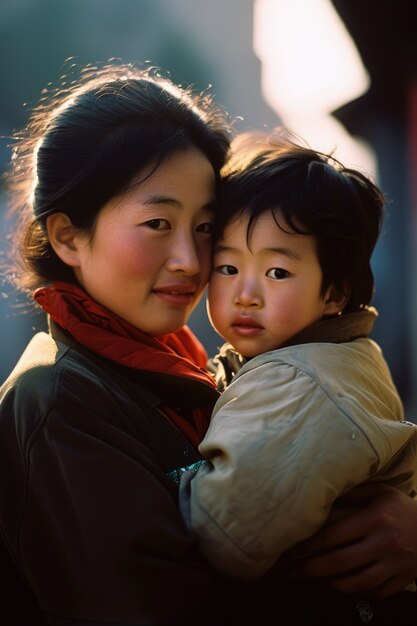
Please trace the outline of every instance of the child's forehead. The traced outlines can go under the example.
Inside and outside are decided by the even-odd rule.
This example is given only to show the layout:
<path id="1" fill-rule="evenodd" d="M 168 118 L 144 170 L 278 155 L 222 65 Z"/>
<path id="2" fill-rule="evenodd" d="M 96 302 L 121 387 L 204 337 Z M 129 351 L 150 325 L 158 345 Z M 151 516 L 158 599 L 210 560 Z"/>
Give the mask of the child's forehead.
<path id="1" fill-rule="evenodd" d="M 273 211 L 266 211 L 257 216 L 256 220 L 249 229 L 250 215 L 245 215 L 229 224 L 222 237 L 217 241 L 214 250 L 216 256 L 221 255 L 225 263 L 226 255 L 232 264 L 248 257 L 256 263 L 273 262 L 279 256 L 296 263 L 317 262 L 317 242 L 315 236 L 295 231 L 283 223 L 277 222 Z"/>
<path id="2" fill-rule="evenodd" d="M 264 240 L 271 242 L 275 239 L 304 239 L 309 233 L 304 232 L 294 228 L 292 224 L 289 224 L 283 213 L 275 207 L 255 214 L 243 211 L 232 220 L 227 223 L 218 242 L 241 242 L 241 244 L 250 247 L 255 240 L 260 241 Z"/>
<path id="3" fill-rule="evenodd" d="M 233 215 L 230 220 L 226 222 L 223 231 L 223 237 L 238 230 L 241 235 L 245 231 L 250 238 L 256 230 L 263 229 L 267 223 L 273 230 L 278 229 L 286 233 L 300 234 L 287 219 L 279 206 L 264 207 L 259 210 L 254 210 L 252 206 L 243 206 L 240 210 Z"/>

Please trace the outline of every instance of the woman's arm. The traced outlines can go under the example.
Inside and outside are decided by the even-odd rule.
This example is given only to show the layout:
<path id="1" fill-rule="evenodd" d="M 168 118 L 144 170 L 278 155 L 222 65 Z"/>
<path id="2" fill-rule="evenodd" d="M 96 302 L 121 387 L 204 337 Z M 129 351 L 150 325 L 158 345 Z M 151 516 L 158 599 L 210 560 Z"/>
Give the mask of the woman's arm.
<path id="1" fill-rule="evenodd" d="M 92 372 L 67 365 L 59 378 L 42 384 L 43 372 L 33 374 L 25 388 L 4 398 L 0 444 L 0 457 L 7 470 L 1 473 L 2 512 L 1 522 L 21 573 L 35 594 L 41 609 L 52 625 L 103 623 L 155 624 L 184 623 L 196 614 L 209 614 L 210 606 L 220 611 L 217 580 L 201 556 L 178 511 L 176 485 L 166 477 L 160 458 L 164 450 L 155 416 L 146 405 L 140 406 L 114 382 L 106 379 L 106 384 Z M 16 403 L 19 409 L 16 428 L 9 418 Z M 182 593 L 180 586 L 186 580 L 187 594 Z"/>
<path id="2" fill-rule="evenodd" d="M 320 530 L 310 539 L 296 547 L 297 555 L 317 553 L 317 555 L 303 558 L 298 573 L 308 577 L 324 579 L 334 588 L 349 593 L 367 592 L 377 597 L 383 598 L 401 590 L 408 584 L 417 578 L 417 500 L 409 497 L 395 488 L 382 484 L 358 486 L 343 498 L 343 503 L 362 506 L 360 510 Z"/>

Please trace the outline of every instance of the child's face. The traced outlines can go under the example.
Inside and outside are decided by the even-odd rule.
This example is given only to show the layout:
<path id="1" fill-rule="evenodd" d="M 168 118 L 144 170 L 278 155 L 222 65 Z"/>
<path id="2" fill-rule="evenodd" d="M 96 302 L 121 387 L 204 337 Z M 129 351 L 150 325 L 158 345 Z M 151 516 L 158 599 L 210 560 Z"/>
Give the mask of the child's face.
<path id="1" fill-rule="evenodd" d="M 334 313 L 334 307 L 327 302 L 328 294 L 321 295 L 322 273 L 317 257 L 315 240 L 313 236 L 284 232 L 277 224 L 271 212 L 266 210 L 256 221 L 249 240 L 250 250 L 247 244 L 248 217 L 235 221 L 226 227 L 224 235 L 215 248 L 213 273 L 209 284 L 208 309 L 211 322 L 219 334 L 233 345 L 244 356 L 251 357 L 279 347 L 294 335 L 326 314 Z M 276 211 L 277 218 L 286 230 L 291 230 Z"/>

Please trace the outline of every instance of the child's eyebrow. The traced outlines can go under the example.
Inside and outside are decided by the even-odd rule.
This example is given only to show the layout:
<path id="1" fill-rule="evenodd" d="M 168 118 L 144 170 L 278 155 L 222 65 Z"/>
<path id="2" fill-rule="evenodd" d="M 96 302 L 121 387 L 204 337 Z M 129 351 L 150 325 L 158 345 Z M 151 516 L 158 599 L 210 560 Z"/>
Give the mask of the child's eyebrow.
<path id="1" fill-rule="evenodd" d="M 268 247 L 270 248 L 266 248 L 262 251 L 269 253 L 271 253 L 283 255 L 295 260 L 299 261 L 302 258 L 295 251 L 289 248 L 281 247 Z"/>
<path id="2" fill-rule="evenodd" d="M 228 246 L 221 244 L 217 244 L 214 248 L 214 253 L 231 252 L 236 251 L 236 249 L 230 246 Z"/>
<path id="3" fill-rule="evenodd" d="M 301 257 L 293 250 L 289 248 L 281 247 L 270 247 L 262 249 L 263 253 L 273 254 L 277 254 L 282 255 L 297 261 L 301 261 Z M 216 245 L 214 249 L 215 254 L 226 252 L 237 252 L 237 249 L 220 243 L 221 244 Z"/>

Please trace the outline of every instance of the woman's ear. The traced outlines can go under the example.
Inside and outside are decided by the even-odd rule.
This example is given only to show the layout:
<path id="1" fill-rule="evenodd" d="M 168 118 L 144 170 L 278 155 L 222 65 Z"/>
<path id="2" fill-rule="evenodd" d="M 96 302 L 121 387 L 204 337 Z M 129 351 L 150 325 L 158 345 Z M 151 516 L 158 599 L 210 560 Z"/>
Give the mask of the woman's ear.
<path id="1" fill-rule="evenodd" d="M 323 315 L 327 316 L 332 315 L 336 315 L 342 312 L 348 301 L 350 294 L 350 290 L 347 285 L 344 285 L 342 290 L 337 288 L 332 284 L 327 290 L 324 299 L 324 310 Z"/>
<path id="2" fill-rule="evenodd" d="M 66 214 L 57 212 L 47 217 L 46 223 L 49 241 L 57 256 L 67 265 L 74 268 L 79 267 L 79 256 L 77 242 L 77 235 L 78 231 Z"/>

